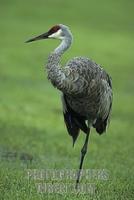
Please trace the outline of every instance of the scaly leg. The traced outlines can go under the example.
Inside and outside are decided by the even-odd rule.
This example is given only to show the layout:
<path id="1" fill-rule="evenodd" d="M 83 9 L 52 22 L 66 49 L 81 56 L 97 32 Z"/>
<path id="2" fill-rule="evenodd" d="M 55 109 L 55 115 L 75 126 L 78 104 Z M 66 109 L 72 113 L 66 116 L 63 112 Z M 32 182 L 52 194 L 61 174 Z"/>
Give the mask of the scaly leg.
<path id="1" fill-rule="evenodd" d="M 79 168 L 76 181 L 76 185 L 75 187 L 77 190 L 79 182 L 82 168 L 83 163 L 85 155 L 86 155 L 88 145 L 88 141 L 90 132 L 90 128 L 88 128 L 88 131 L 86 137 L 85 142 L 81 150 L 81 156 Z"/>

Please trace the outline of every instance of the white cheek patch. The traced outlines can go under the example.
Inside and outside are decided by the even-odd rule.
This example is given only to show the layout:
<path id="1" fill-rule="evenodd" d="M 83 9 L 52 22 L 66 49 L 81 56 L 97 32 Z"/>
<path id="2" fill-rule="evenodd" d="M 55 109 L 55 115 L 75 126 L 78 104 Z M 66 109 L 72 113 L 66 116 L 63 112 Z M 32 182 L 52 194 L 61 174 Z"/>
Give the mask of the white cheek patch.
<path id="1" fill-rule="evenodd" d="M 58 31 L 50 35 L 49 38 L 61 39 L 62 38 L 61 34 L 62 32 L 60 28 Z"/>

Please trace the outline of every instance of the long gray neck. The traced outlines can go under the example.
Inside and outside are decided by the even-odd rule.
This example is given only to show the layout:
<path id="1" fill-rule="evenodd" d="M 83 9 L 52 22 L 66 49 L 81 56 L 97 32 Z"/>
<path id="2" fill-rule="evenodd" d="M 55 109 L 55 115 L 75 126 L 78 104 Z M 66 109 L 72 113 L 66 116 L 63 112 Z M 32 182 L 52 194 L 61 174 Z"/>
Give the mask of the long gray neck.
<path id="1" fill-rule="evenodd" d="M 62 90 L 64 86 L 63 82 L 64 82 L 65 77 L 64 73 L 61 68 L 60 64 L 60 60 L 61 56 L 70 46 L 72 42 L 72 38 L 70 35 L 70 37 L 63 39 L 60 45 L 49 55 L 48 60 L 47 67 L 46 65 L 48 75 L 48 79 L 50 79 L 53 85 L 59 89 L 60 90 Z"/>
<path id="2" fill-rule="evenodd" d="M 62 54 L 71 46 L 72 42 L 72 36 L 69 37 L 64 39 L 63 39 L 59 46 L 55 49 L 53 53 L 55 53 L 61 55 Z"/>

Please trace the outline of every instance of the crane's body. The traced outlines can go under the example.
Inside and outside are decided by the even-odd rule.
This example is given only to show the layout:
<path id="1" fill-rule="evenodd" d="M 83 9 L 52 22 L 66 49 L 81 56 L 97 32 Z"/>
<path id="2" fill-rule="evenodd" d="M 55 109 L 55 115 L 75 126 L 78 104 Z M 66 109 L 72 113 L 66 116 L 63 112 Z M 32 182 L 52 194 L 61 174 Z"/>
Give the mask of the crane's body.
<path id="1" fill-rule="evenodd" d="M 53 86 L 62 92 L 62 96 L 63 112 L 64 118 L 68 132 L 73 138 L 73 142 L 74 144 L 78 136 L 80 129 L 86 134 L 86 139 L 83 147 L 81 153 L 81 159 L 80 163 L 79 170 L 76 187 L 77 187 L 79 180 L 83 162 L 87 149 L 88 144 L 88 140 L 91 126 L 95 128 L 98 133 L 101 134 L 106 131 L 106 129 L 110 116 L 111 109 L 112 105 L 112 83 L 110 77 L 101 66 L 97 64 L 93 61 L 87 58 L 83 57 L 78 57 L 74 58 L 67 63 L 63 69 L 60 65 L 60 60 L 62 55 L 70 46 L 72 42 L 72 35 L 68 27 L 60 24 L 53 27 L 46 33 L 34 38 L 27 41 L 29 42 L 41 39 L 49 38 L 53 38 L 62 40 L 61 44 L 49 55 L 48 60 L 47 67 L 48 78 L 52 82 Z"/>

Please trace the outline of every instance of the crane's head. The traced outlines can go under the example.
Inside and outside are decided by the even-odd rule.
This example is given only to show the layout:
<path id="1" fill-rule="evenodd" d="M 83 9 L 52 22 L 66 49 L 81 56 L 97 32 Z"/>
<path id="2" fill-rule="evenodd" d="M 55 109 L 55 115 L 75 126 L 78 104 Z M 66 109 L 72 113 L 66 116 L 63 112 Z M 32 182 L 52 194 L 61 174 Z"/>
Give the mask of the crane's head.
<path id="1" fill-rule="evenodd" d="M 66 26 L 62 24 L 57 25 L 53 26 L 50 30 L 49 28 L 49 31 L 33 38 L 26 41 L 28 44 L 28 42 L 32 42 L 37 40 L 46 39 L 58 39 L 63 40 L 67 38 L 71 38 L 72 40 L 72 35 L 70 29 Z"/>

